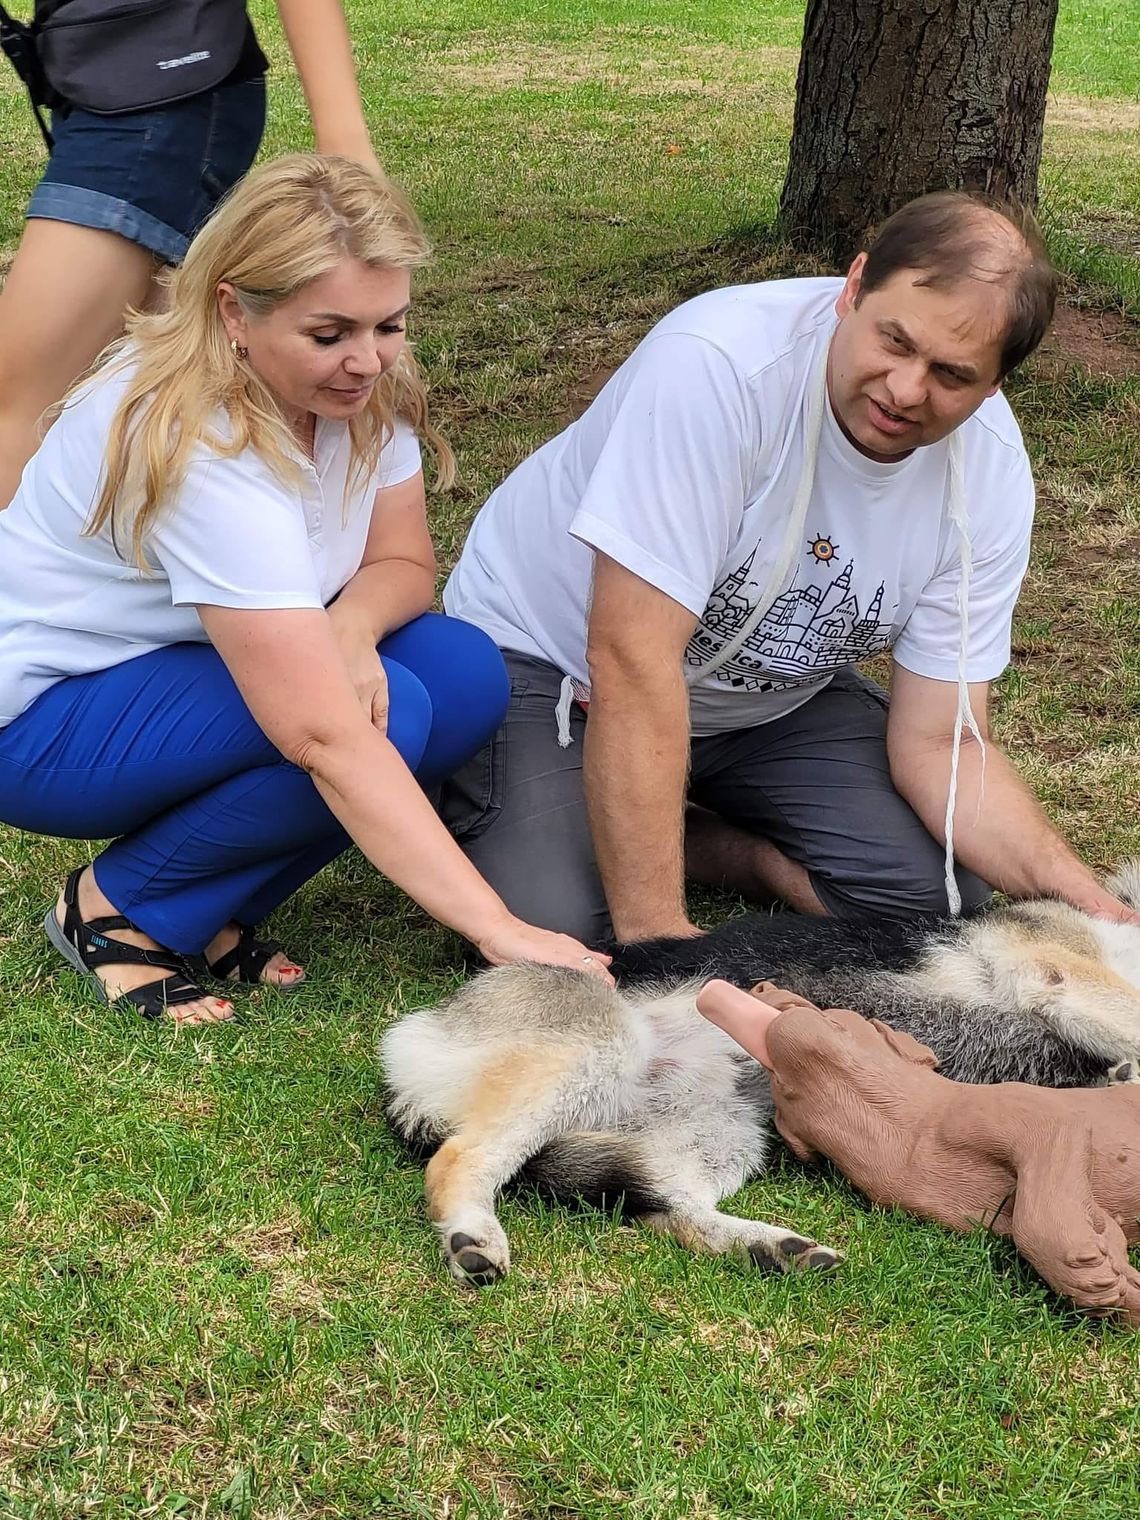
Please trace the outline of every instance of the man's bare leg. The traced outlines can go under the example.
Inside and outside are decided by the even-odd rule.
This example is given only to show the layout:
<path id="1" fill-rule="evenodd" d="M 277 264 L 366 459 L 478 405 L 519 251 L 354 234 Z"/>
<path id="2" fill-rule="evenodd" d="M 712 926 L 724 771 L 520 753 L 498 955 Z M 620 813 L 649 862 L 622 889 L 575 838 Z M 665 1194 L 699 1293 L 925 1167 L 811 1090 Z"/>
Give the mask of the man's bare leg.
<path id="1" fill-rule="evenodd" d="M 806 869 L 780 852 L 769 840 L 735 826 L 709 810 L 690 804 L 686 809 L 685 832 L 685 868 L 687 877 L 702 884 L 729 889 L 760 905 L 783 902 L 799 913 L 826 917 L 826 910 L 816 894 Z"/>

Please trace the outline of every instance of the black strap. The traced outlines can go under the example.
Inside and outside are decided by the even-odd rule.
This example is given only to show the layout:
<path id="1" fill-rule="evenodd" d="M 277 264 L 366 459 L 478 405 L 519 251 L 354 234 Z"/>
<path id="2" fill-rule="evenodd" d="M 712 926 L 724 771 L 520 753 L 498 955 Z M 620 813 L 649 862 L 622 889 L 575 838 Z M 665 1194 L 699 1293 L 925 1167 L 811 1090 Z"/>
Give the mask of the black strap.
<path id="1" fill-rule="evenodd" d="M 54 148 L 54 137 L 45 120 L 41 106 L 34 98 L 29 97 L 35 117 L 47 150 L 50 155 Z"/>
<path id="2" fill-rule="evenodd" d="M 267 964 L 283 947 L 276 940 L 257 940 L 255 928 L 247 925 L 240 927 L 238 940 L 232 949 L 219 957 L 212 963 L 207 962 L 207 968 L 212 975 L 221 980 L 228 980 L 236 970 L 239 982 L 258 983 Z"/>
<path id="3" fill-rule="evenodd" d="M 162 949 L 151 950 L 107 937 L 116 930 L 137 930 L 135 925 L 121 915 L 106 915 L 86 920 L 81 915 L 78 902 L 79 881 L 85 868 L 79 867 L 70 873 L 64 888 L 64 919 L 61 927 L 64 935 L 75 948 L 87 969 L 92 970 L 103 965 L 124 964 L 143 965 L 182 973 L 187 969 L 186 958 L 176 952 Z"/>
<path id="4" fill-rule="evenodd" d="M 34 21 L 31 25 L 16 20 L 0 3 L 0 46 L 24 84 L 41 133 L 49 154 L 54 146 L 54 140 L 43 114 L 43 106 L 49 103 L 50 95 L 39 61 L 36 45 L 36 29 Z"/>

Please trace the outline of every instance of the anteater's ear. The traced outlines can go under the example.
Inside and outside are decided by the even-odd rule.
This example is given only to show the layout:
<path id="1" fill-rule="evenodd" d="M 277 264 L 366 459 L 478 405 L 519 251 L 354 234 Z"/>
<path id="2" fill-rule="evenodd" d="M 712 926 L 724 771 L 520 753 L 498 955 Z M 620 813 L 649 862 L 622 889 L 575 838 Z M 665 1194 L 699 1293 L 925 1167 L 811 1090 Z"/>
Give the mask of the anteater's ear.
<path id="1" fill-rule="evenodd" d="M 933 1051 L 908 1033 L 890 1027 L 876 1019 L 871 1019 L 870 1023 L 884 1038 L 893 1051 L 909 1063 L 933 1069 L 937 1068 L 938 1060 Z"/>

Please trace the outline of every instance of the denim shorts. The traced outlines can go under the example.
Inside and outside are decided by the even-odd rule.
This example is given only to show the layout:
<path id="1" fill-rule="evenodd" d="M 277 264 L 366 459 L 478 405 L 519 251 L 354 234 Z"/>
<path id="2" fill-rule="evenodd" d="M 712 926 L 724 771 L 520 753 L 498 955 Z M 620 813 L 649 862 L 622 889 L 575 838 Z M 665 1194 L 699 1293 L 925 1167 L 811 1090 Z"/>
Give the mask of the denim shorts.
<path id="1" fill-rule="evenodd" d="M 26 215 L 114 232 L 150 250 L 166 263 L 179 263 L 193 235 L 224 194 L 250 167 L 259 147 L 265 119 L 265 79 L 261 76 L 230 84 L 157 109 L 112 116 L 94 114 L 75 108 L 52 114 L 54 145 L 45 173 L 33 194 Z"/>

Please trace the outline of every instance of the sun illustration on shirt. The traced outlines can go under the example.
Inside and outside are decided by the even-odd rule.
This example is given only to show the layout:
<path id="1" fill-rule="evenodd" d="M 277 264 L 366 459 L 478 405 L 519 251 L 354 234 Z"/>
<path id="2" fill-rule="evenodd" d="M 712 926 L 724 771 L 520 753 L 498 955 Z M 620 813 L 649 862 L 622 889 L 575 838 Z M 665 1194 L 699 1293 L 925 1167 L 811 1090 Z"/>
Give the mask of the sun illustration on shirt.
<path id="1" fill-rule="evenodd" d="M 834 559 L 839 546 L 833 543 L 828 537 L 816 537 L 809 543 L 809 551 L 819 563 L 828 563 Z"/>

